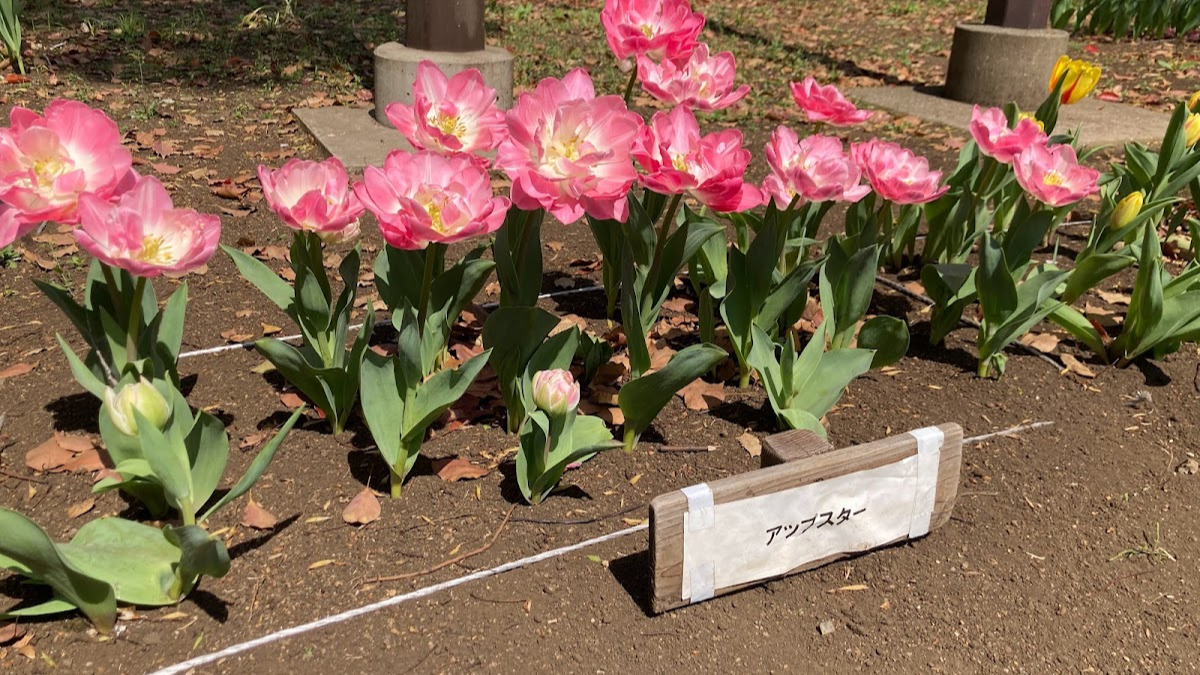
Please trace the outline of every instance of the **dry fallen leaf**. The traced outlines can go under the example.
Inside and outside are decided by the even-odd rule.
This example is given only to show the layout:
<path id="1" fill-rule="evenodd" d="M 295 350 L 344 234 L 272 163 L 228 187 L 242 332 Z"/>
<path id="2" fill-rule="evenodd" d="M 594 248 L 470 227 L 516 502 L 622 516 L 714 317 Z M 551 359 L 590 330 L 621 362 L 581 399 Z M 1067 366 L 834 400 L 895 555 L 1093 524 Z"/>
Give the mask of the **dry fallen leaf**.
<path id="1" fill-rule="evenodd" d="M 81 516 L 92 510 L 95 506 L 95 498 L 88 498 L 83 501 L 69 507 L 67 511 L 69 517 L 73 519 Z"/>
<path id="2" fill-rule="evenodd" d="M 711 383 L 698 379 L 677 392 L 683 399 L 687 409 L 698 411 L 706 411 L 725 400 L 724 385 L 719 383 Z"/>
<path id="3" fill-rule="evenodd" d="M 748 431 L 742 434 L 738 439 L 739 442 L 752 458 L 761 456 L 762 444 L 761 439 Z"/>
<path id="4" fill-rule="evenodd" d="M 484 477 L 490 473 L 490 469 L 473 463 L 462 457 L 436 459 L 432 461 L 433 471 L 445 482 L 456 482 L 462 480 L 472 480 Z"/>
<path id="5" fill-rule="evenodd" d="M 335 561 L 332 559 L 324 559 L 313 563 L 308 566 L 308 570 L 312 571 L 329 565 Z"/>
<path id="6" fill-rule="evenodd" d="M 1123 293 L 1101 290 L 1097 289 L 1095 292 L 1101 299 L 1108 303 L 1116 305 L 1128 305 L 1131 300 L 1131 295 Z"/>
<path id="7" fill-rule="evenodd" d="M 251 498 L 250 497 L 247 502 L 241 523 L 243 525 L 258 530 L 266 530 L 273 529 L 279 520 L 272 514 Z"/>
<path id="8" fill-rule="evenodd" d="M 1048 333 L 1029 333 L 1022 337 L 1019 341 L 1023 344 L 1044 353 L 1049 353 L 1054 351 L 1057 347 L 1060 341 L 1058 336 Z"/>
<path id="9" fill-rule="evenodd" d="M 282 327 L 263 322 L 261 324 L 264 337 L 277 334 L 282 331 Z"/>
<path id="10" fill-rule="evenodd" d="M 56 431 L 51 438 L 26 453 L 26 464 L 32 470 L 42 472 L 84 472 L 97 471 L 104 468 L 99 455 L 90 439 L 84 436 L 68 435 Z"/>
<path id="11" fill-rule="evenodd" d="M 0 645 L 5 645 L 21 638 L 26 634 L 26 630 L 24 626 L 14 623 L 0 627 Z"/>
<path id="12" fill-rule="evenodd" d="M 366 525 L 379 519 L 381 515 L 381 506 L 378 499 L 370 488 L 366 487 L 348 503 L 343 511 L 342 518 L 344 522 L 354 525 Z"/>
<path id="13" fill-rule="evenodd" d="M 280 395 L 280 400 L 283 405 L 290 409 L 295 409 L 305 405 L 304 399 L 294 392 L 286 392 Z"/>
<path id="14" fill-rule="evenodd" d="M 27 374 L 35 368 L 36 364 L 26 363 L 17 363 L 1 371 L 0 372 L 0 380 Z"/>
<path id="15" fill-rule="evenodd" d="M 1089 368 L 1073 356 L 1069 354 L 1062 354 L 1062 361 L 1066 367 L 1064 371 L 1070 372 L 1085 378 L 1092 378 L 1096 377 L 1095 373 Z"/>

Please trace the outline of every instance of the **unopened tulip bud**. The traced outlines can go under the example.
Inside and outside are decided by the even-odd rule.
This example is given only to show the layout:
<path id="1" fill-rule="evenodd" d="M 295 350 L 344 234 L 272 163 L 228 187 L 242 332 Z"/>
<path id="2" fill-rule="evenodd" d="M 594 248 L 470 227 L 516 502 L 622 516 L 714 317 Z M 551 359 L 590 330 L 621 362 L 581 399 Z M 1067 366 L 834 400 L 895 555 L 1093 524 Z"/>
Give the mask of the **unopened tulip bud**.
<path id="1" fill-rule="evenodd" d="M 1111 216 L 1111 223 L 1113 227 L 1119 229 L 1125 227 L 1139 215 L 1144 204 L 1144 194 L 1139 190 L 1128 195 L 1117 204 Z"/>
<path id="2" fill-rule="evenodd" d="M 580 395 L 580 389 L 573 376 L 568 370 L 547 370 L 536 373 L 533 379 L 533 399 L 536 406 L 543 411 L 552 415 L 565 415 L 575 410 L 579 403 Z"/>
<path id="3" fill-rule="evenodd" d="M 1200 113 L 1190 114 L 1184 125 L 1185 140 L 1186 146 L 1190 148 L 1196 145 L 1200 138 Z"/>
<path id="4" fill-rule="evenodd" d="M 1102 69 L 1097 65 L 1080 60 L 1073 60 L 1065 55 L 1060 57 L 1053 70 L 1049 83 L 1049 91 L 1053 92 L 1060 79 L 1063 83 L 1061 94 L 1061 103 L 1065 105 L 1075 103 L 1084 98 L 1093 91 L 1099 80 Z"/>
<path id="5" fill-rule="evenodd" d="M 160 429 L 164 427 L 170 415 L 170 410 L 167 400 L 148 380 L 142 378 L 138 382 L 124 386 L 119 393 L 110 387 L 106 389 L 104 397 L 112 423 L 123 433 L 130 436 L 138 435 L 138 427 L 134 410 L 138 411 L 144 419 Z"/>
<path id="6" fill-rule="evenodd" d="M 1190 111 L 1195 112 L 1200 112 L 1200 91 L 1197 91 L 1189 98 L 1188 103 L 1188 107 Z"/>

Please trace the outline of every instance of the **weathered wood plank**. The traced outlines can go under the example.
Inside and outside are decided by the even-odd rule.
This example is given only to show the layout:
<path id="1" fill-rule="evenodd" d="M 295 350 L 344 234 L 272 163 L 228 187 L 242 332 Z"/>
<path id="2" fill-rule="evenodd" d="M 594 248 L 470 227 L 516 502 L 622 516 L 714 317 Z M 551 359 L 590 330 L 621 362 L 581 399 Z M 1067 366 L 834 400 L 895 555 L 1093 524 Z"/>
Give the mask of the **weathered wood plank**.
<path id="1" fill-rule="evenodd" d="M 819 437 L 810 438 L 789 433 L 764 440 L 763 462 L 766 468 L 708 483 L 716 505 L 789 489 L 848 474 L 880 467 L 898 462 L 917 454 L 917 442 L 911 435 L 905 434 L 835 451 Z M 682 596 L 684 545 L 684 515 L 688 509 L 686 496 L 679 490 L 655 498 L 650 505 L 650 549 L 653 568 L 653 592 L 652 605 L 655 612 L 662 612 L 689 604 L 691 600 Z M 957 423 L 938 426 L 945 436 L 941 451 L 934 510 L 929 524 L 932 531 L 949 520 L 957 493 L 961 465 L 962 429 Z M 817 567 L 847 556 L 841 554 L 809 563 L 778 576 L 785 576 Z M 766 579 L 739 586 L 715 589 L 717 597 L 761 582 Z M 898 543 L 907 537 L 883 545 Z"/>

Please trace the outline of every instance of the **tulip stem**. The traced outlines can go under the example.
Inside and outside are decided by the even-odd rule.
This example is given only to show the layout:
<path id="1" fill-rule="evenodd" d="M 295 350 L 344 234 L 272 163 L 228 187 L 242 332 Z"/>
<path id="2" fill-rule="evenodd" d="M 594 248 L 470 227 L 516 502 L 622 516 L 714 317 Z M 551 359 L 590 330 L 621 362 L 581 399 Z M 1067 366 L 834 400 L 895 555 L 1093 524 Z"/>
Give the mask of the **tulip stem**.
<path id="1" fill-rule="evenodd" d="M 624 92 L 624 100 L 627 107 L 631 104 L 631 100 L 634 86 L 637 81 L 638 72 L 636 65 L 635 65 L 632 71 Z"/>
<path id="2" fill-rule="evenodd" d="M 673 197 L 669 205 L 659 230 L 651 265 L 650 271 L 647 277 L 647 282 L 651 284 L 656 279 L 661 267 L 661 259 L 670 230 L 671 225 L 675 218 L 680 203 L 682 198 L 682 194 L 678 194 Z"/>
<path id="3" fill-rule="evenodd" d="M 434 269 L 438 252 L 437 248 L 439 244 L 431 243 L 426 247 L 422 283 L 419 299 L 418 316 L 418 334 L 424 339 L 426 322 L 428 317 L 428 308 L 434 274 Z"/>
<path id="4" fill-rule="evenodd" d="M 134 289 L 132 305 L 129 312 L 129 320 L 126 345 L 126 363 L 136 361 L 138 354 L 138 346 L 139 336 L 142 319 L 142 312 L 143 296 L 145 292 L 147 281 L 145 277 L 138 277 Z"/>

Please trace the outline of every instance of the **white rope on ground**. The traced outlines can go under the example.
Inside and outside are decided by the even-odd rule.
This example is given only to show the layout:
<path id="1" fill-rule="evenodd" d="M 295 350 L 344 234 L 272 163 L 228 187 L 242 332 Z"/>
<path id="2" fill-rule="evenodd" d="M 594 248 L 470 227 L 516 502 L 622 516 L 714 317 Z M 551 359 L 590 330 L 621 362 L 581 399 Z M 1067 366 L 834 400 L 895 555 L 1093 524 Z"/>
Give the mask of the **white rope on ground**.
<path id="1" fill-rule="evenodd" d="M 217 346 L 184 352 L 179 355 L 179 359 L 208 355 L 232 351 L 254 349 L 255 341 L 237 343 Z M 552 292 L 539 295 L 537 299 L 554 299 L 603 289 L 603 286 L 586 286 L 584 287 Z M 276 338 L 281 341 L 288 342 L 303 339 L 302 335 L 297 334 Z M 500 303 L 492 302 L 480 306 L 484 309 L 490 310 L 498 307 Z M 389 326 L 393 324 L 387 319 L 376 321 L 376 326 Z M 361 329 L 363 324 L 359 323 L 348 327 L 348 331 L 356 331 Z"/>
<path id="2" fill-rule="evenodd" d="M 154 671 L 149 675 L 175 675 L 291 637 L 343 622 L 412 600 L 423 598 L 441 591 L 474 581 L 498 575 L 586 548 L 647 530 L 650 525 L 643 523 L 577 543 L 548 551 L 463 576 L 310 622 L 275 632 L 170 666 Z M 964 439 L 964 444 L 977 442 L 999 436 L 1007 436 L 1051 425 L 1055 422 L 1046 421 L 1022 425 L 999 431 Z"/>

